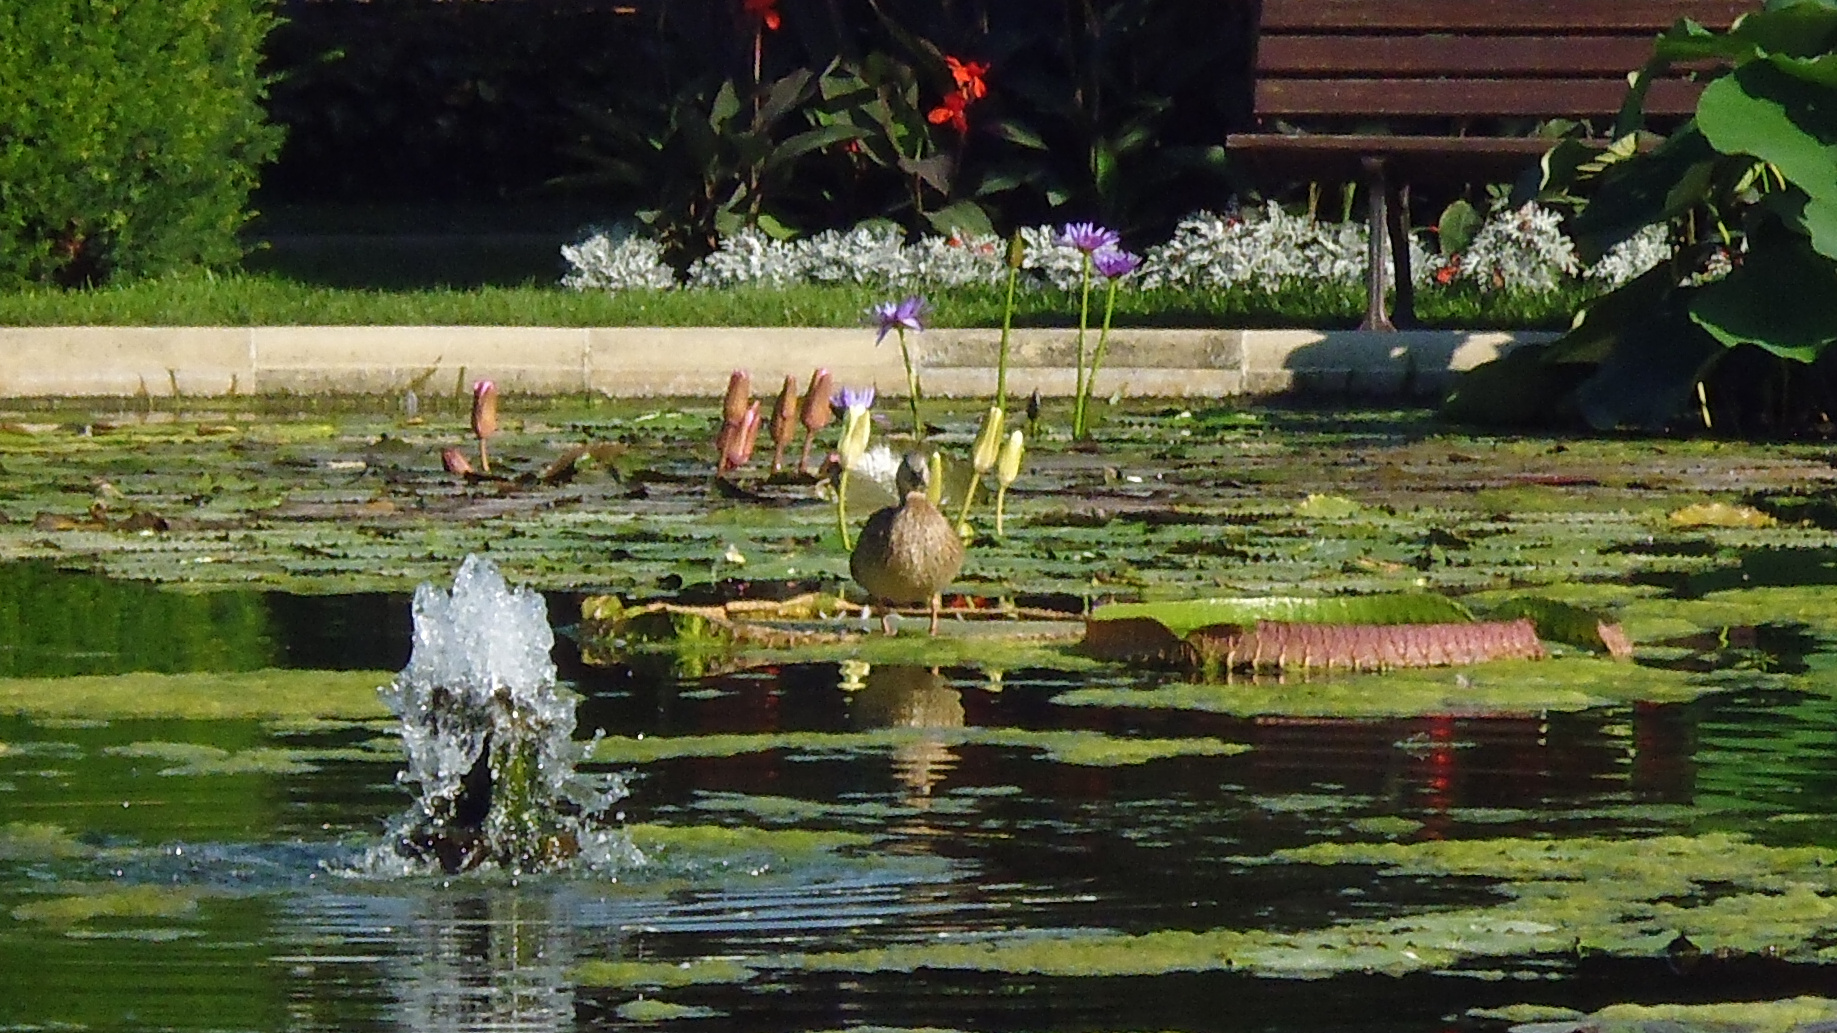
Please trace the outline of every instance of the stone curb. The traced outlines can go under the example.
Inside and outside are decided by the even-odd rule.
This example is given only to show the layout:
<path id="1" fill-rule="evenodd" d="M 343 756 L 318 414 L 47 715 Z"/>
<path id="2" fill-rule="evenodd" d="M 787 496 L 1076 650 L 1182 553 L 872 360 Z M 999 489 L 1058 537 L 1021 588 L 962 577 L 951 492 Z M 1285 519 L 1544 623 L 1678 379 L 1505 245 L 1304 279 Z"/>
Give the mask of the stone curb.
<path id="1" fill-rule="evenodd" d="M 492 378 L 508 393 L 547 394 L 595 393 L 613 397 L 708 396 L 721 394 L 731 369 L 749 369 L 757 391 L 767 391 L 787 374 L 805 379 L 814 368 L 828 367 L 837 386 L 871 384 L 890 395 L 904 395 L 905 375 L 899 348 L 891 336 L 877 347 L 864 329 L 361 326 L 357 327 L 82 327 L 0 328 L 0 397 L 94 397 L 325 394 L 396 394 L 415 386 L 424 391 L 464 390 L 470 379 Z M 1258 396 L 1291 392 L 1329 396 L 1422 396 L 1443 390 L 1454 375 L 1521 345 L 1549 340 L 1549 333 L 1441 331 L 1179 330 L 1126 329 L 1112 331 L 1095 393 L 1104 396 L 1195 397 Z M 907 337 L 925 392 L 940 397 L 988 396 L 994 390 L 999 331 L 938 329 Z M 1011 337 L 1009 394 L 1071 395 L 1077 334 L 1071 330 L 1017 330 Z"/>

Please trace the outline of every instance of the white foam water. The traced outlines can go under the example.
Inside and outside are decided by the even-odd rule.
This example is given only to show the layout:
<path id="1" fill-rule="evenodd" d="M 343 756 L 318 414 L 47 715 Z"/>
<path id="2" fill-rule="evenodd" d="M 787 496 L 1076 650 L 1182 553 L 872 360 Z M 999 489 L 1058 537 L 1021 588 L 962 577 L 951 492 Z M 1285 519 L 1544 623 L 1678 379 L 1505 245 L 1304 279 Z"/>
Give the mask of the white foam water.
<path id="1" fill-rule="evenodd" d="M 473 554 L 462 563 L 450 591 L 423 582 L 413 599 L 414 638 L 410 662 L 391 684 L 378 691 L 399 720 L 408 763 L 399 780 L 415 787 L 418 802 L 393 828 L 391 851 L 414 866 L 433 860 L 450 872 L 489 864 L 519 872 L 574 865 L 610 868 L 639 860 L 623 835 L 607 827 L 610 808 L 627 793 L 617 776 L 588 777 L 575 769 L 587 745 L 573 741 L 577 695 L 558 685 L 550 653 L 554 642 L 544 599 L 531 588 L 509 586 L 492 561 Z M 372 860 L 377 871 L 391 867 L 382 851 Z"/>

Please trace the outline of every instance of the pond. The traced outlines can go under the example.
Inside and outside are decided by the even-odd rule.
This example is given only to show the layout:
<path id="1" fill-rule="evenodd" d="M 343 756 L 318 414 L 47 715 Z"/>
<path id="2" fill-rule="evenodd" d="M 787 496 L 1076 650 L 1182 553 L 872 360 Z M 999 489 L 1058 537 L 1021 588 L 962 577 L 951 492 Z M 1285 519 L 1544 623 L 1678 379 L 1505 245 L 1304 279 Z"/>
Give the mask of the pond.
<path id="1" fill-rule="evenodd" d="M 0 1029 L 446 1029 L 1483 1030 L 1592 1012 L 1634 1028 L 1813 1028 L 1837 1013 L 1837 598 L 1837 554 L 1825 529 L 1831 467 L 1809 446 L 1458 438 L 1415 414 L 1112 412 L 1101 453 L 1047 446 L 1019 485 L 1008 538 L 973 546 L 964 594 L 1073 618 L 1090 602 L 1197 594 L 1327 594 L 1429 587 L 1480 609 L 1530 592 L 1612 617 L 1636 645 L 1632 663 L 1553 643 L 1554 658 L 1370 675 L 1301 672 L 1206 681 L 1192 672 L 1097 661 L 1056 640 L 1017 649 L 955 634 L 925 663 L 866 639 L 723 658 L 698 670 L 609 659 L 575 641 L 584 594 L 610 587 L 632 600 L 836 576 L 822 536 L 833 511 L 774 484 L 713 506 L 689 439 L 711 410 L 551 413 L 494 449 L 494 462 L 534 469 L 568 437 L 624 441 L 631 465 L 559 485 L 457 484 L 416 436 L 459 438 L 458 423 L 404 426 L 397 415 L 194 415 L 102 433 L 67 414 L 32 414 L 0 463 L 0 792 Z M 409 590 L 488 543 L 509 576 L 546 589 L 561 679 L 580 695 L 579 734 L 603 733 L 583 767 L 628 779 L 618 819 L 636 854 L 615 872 L 380 877 L 362 863 L 407 801 L 398 732 L 375 693 L 409 658 Z M 127 510 L 159 514 L 164 526 L 117 527 Z M 639 431 L 679 424 L 681 441 Z"/>

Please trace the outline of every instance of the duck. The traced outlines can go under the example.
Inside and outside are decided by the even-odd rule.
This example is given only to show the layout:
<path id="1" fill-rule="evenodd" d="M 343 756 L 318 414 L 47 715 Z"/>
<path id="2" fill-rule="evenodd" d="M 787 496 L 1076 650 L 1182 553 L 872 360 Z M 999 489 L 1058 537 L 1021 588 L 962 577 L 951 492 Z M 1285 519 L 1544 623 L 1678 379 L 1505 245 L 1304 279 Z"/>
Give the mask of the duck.
<path id="1" fill-rule="evenodd" d="M 938 634 L 942 591 L 958 576 L 965 560 L 965 546 L 951 522 L 927 497 L 926 488 L 930 478 L 928 455 L 919 451 L 907 452 L 894 476 L 898 503 L 878 510 L 869 517 L 850 555 L 850 573 L 874 601 L 889 605 L 930 604 L 930 635 Z M 883 631 L 893 633 L 891 613 L 883 611 Z"/>

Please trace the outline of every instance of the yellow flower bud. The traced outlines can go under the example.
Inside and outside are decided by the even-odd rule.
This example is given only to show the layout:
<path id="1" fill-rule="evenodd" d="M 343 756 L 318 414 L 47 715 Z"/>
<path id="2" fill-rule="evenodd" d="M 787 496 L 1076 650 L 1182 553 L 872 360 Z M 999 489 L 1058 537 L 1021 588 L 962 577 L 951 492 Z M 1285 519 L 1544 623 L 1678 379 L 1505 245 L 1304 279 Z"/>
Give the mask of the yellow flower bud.
<path id="1" fill-rule="evenodd" d="M 971 465 L 978 476 L 985 474 L 994 468 L 1002 441 L 1002 432 L 1004 420 L 1004 411 L 998 406 L 989 408 L 971 450 Z"/>
<path id="2" fill-rule="evenodd" d="M 1024 451 L 1023 431 L 1015 429 L 1001 446 L 996 466 L 998 482 L 1004 488 L 1013 483 L 1018 476 Z"/>
<path id="3" fill-rule="evenodd" d="M 867 450 L 871 433 L 871 418 L 868 408 L 851 406 L 845 414 L 841 438 L 838 447 L 838 456 L 843 469 L 853 469 Z"/>
<path id="4" fill-rule="evenodd" d="M 1017 229 L 1010 237 L 1005 257 L 1005 263 L 1011 269 L 1017 270 L 1023 267 L 1025 254 L 1024 243 L 1020 233 Z"/>
<path id="5" fill-rule="evenodd" d="M 944 470 L 942 452 L 932 451 L 928 458 L 928 477 L 925 489 L 928 500 L 935 506 L 941 504 L 944 486 Z"/>

